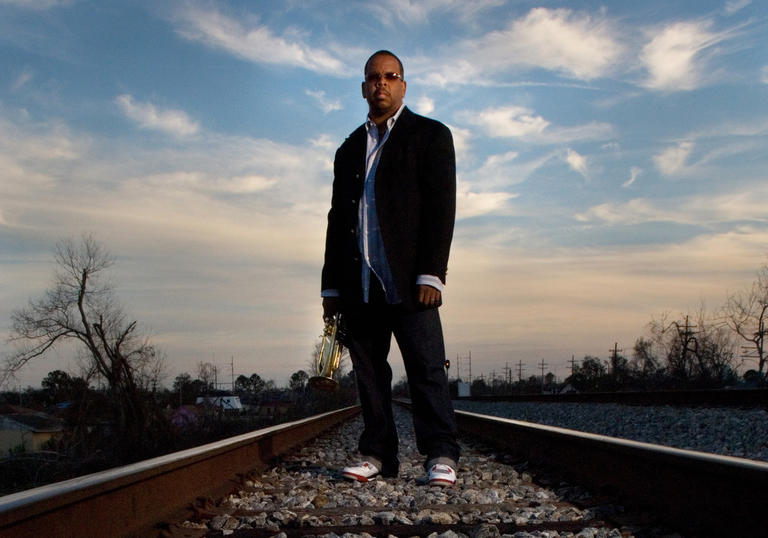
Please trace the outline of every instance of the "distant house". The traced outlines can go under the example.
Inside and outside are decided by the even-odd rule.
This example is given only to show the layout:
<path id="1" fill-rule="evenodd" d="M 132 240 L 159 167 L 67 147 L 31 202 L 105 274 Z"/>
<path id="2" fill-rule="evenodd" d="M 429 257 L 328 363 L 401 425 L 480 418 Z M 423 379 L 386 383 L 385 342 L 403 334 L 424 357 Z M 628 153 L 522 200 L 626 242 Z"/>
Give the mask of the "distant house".
<path id="1" fill-rule="evenodd" d="M 229 395 L 211 395 L 207 396 L 196 397 L 195 406 L 212 407 L 217 407 L 227 411 L 242 412 L 243 408 L 239 396 Z"/>
<path id="2" fill-rule="evenodd" d="M 0 454 L 6 454 L 10 451 L 20 449 L 28 451 L 40 451 L 49 440 L 62 436 L 65 424 L 62 420 L 41 412 L 16 407 L 9 412 L 0 413 Z"/>

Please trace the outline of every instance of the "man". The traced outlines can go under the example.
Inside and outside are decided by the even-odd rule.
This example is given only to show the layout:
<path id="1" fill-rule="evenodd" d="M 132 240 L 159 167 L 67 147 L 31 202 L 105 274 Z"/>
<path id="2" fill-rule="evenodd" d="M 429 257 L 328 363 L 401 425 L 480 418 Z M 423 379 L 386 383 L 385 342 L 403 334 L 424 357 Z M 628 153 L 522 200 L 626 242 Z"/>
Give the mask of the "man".
<path id="1" fill-rule="evenodd" d="M 328 218 L 325 259 L 322 275 L 323 316 L 327 319 L 341 311 L 344 319 L 345 340 L 355 371 L 365 426 L 357 446 L 365 461 L 345 467 L 342 474 L 349 479 L 365 481 L 376 476 L 398 476 L 398 436 L 392 415 L 391 392 L 392 372 L 387 360 L 392 333 L 398 342 L 408 378 L 418 450 L 424 455 L 429 485 L 454 485 L 459 451 L 456 436 L 457 431 L 444 368 L 445 352 L 438 308 L 441 304 L 455 215 L 455 158 L 451 131 L 441 123 L 412 113 L 402 102 L 407 90 L 402 62 L 390 51 L 377 51 L 366 62 L 361 92 L 370 107 L 366 123 L 354 131 L 337 151 L 334 164 L 333 196 Z"/>

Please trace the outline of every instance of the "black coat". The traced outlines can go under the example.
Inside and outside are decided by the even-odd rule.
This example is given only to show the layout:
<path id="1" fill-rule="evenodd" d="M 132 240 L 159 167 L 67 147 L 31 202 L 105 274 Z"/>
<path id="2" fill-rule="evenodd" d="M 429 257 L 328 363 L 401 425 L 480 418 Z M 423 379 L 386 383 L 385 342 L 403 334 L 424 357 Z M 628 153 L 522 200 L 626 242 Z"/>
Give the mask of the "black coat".
<path id="1" fill-rule="evenodd" d="M 415 293 L 417 275 L 424 274 L 437 276 L 445 283 L 450 246 L 454 228 L 456 187 L 454 146 L 450 130 L 440 122 L 417 115 L 405 108 L 396 122 L 382 150 L 375 177 L 375 192 L 380 230 L 391 271 L 404 308 L 413 309 L 417 308 Z M 361 257 L 357 240 L 358 208 L 363 192 L 365 173 L 366 130 L 362 125 L 346 139 L 335 155 L 332 204 L 329 212 L 324 265 L 322 273 L 322 289 L 339 289 L 343 305 L 351 305 L 361 301 Z"/>

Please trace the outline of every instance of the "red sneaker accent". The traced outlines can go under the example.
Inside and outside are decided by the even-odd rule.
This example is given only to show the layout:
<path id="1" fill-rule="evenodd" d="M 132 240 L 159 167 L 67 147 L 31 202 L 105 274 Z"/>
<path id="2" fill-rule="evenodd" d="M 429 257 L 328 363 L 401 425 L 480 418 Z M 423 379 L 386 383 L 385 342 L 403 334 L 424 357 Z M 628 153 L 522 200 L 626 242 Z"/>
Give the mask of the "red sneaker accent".
<path id="1" fill-rule="evenodd" d="M 357 465 L 344 468 L 342 473 L 345 478 L 362 482 L 366 482 L 373 478 L 379 474 L 379 469 L 373 464 L 367 461 L 365 461 Z"/>

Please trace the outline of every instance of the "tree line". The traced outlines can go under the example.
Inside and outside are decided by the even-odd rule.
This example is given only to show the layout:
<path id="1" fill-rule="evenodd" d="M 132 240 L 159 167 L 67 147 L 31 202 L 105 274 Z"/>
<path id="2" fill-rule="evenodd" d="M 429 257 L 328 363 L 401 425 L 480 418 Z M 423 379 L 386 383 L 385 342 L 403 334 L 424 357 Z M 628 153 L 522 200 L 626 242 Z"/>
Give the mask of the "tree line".
<path id="1" fill-rule="evenodd" d="M 572 373 L 559 383 L 551 372 L 543 376 L 533 376 L 513 382 L 510 378 L 482 377 L 471 380 L 472 395 L 496 395 L 524 393 L 559 392 L 567 386 L 582 392 L 723 388 L 733 386 L 763 387 L 767 385 L 766 358 L 764 346 L 768 313 L 768 264 L 759 269 L 753 282 L 748 288 L 727 295 L 725 303 L 715 311 L 709 312 L 702 306 L 695 312 L 673 317 L 667 312 L 649 322 L 646 334 L 638 338 L 629 353 L 616 349 L 608 359 L 587 355 L 579 363 L 572 361 Z M 452 389 L 455 393 L 457 380 L 453 380 Z M 400 392 L 405 393 L 405 387 L 398 387 Z"/>
<path id="2" fill-rule="evenodd" d="M 109 280 L 109 271 L 116 259 L 89 234 L 77 241 L 68 238 L 57 243 L 54 252 L 55 272 L 52 286 L 11 315 L 11 352 L 5 355 L 0 373 L 0 387 L 7 386 L 17 372 L 30 361 L 42 357 L 54 349 L 68 344 L 77 355 L 82 374 L 74 377 L 62 371 L 51 372 L 44 381 L 43 397 L 73 401 L 65 444 L 56 449 L 71 462 L 81 462 L 69 468 L 89 471 L 142 459 L 182 447 L 192 439 L 198 444 L 216 436 L 239 433 L 239 428 L 252 428 L 256 422 L 213 414 L 203 419 L 201 429 L 188 435 L 174 427 L 167 410 L 192 401 L 216 387 L 211 364 L 200 363 L 196 377 L 185 373 L 177 376 L 170 390 L 161 387 L 165 374 L 165 354 L 144 335 L 122 307 Z M 768 266 L 762 266 L 751 288 L 729 295 L 725 305 L 713 315 L 701 312 L 673 319 L 666 314 L 649 324 L 648 334 L 636 341 L 630 357 L 614 354 L 609 362 L 586 356 L 566 380 L 579 390 L 620 390 L 628 388 L 665 388 L 719 386 L 735 382 L 740 361 L 744 356 L 754 360 L 756 367 L 745 374 L 747 381 L 766 384 L 764 345 L 765 319 L 768 314 Z M 257 374 L 238 376 L 232 389 L 249 403 L 269 395 L 294 399 L 293 413 L 309 413 L 355 402 L 354 372 L 336 371 L 342 389 L 332 395 L 307 393 L 307 379 L 317 373 L 313 362 L 308 369 L 292 373 L 287 390 L 282 392 Z M 520 381 L 509 390 L 542 390 L 553 384 L 552 375 Z M 494 379 L 490 385 L 481 379 L 472 382 L 478 392 L 501 390 Z"/>
<path id="3" fill-rule="evenodd" d="M 232 388 L 250 407 L 251 411 L 235 416 L 223 413 L 221 408 L 203 408 L 193 422 L 180 427 L 173 417 L 174 410 L 216 390 L 214 367 L 209 363 L 199 363 L 196 378 L 186 372 L 176 376 L 170 389 L 164 387 L 166 355 L 140 332 L 138 322 L 130 318 L 121 305 L 109 280 L 109 272 L 116 259 L 90 235 L 85 234 L 78 241 L 67 239 L 57 242 L 54 253 L 55 270 L 52 286 L 25 306 L 12 312 L 10 343 L 13 351 L 4 355 L 0 375 L 0 387 L 10 386 L 14 375 L 30 361 L 44 356 L 57 347 L 74 352 L 80 367 L 80 376 L 57 370 L 43 378 L 41 390 L 28 388 L 24 393 L 0 393 L 0 403 L 20 404 L 43 410 L 64 402 L 65 407 L 56 411 L 66 418 L 66 426 L 62 437 L 51 442 L 48 453 L 31 455 L 16 451 L 0 461 L 4 493 L 125 464 L 252 430 L 277 421 L 290 420 L 352 403 L 355 396 L 353 377 L 347 376 L 341 382 L 342 389 L 333 395 L 317 394 L 307 390 L 308 373 L 301 369 L 292 375 L 287 388 L 278 388 L 272 380 L 264 380 L 257 374 L 238 376 Z M 266 417 L 256 414 L 256 406 L 266 399 L 290 402 L 283 413 Z"/>

